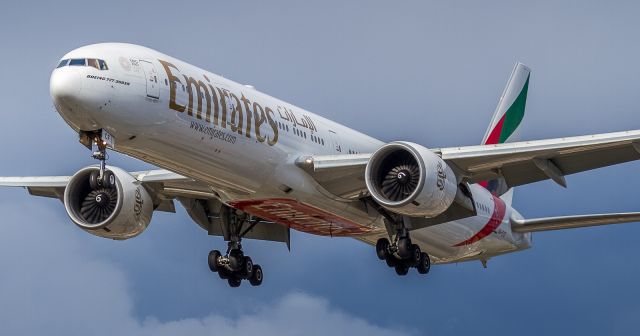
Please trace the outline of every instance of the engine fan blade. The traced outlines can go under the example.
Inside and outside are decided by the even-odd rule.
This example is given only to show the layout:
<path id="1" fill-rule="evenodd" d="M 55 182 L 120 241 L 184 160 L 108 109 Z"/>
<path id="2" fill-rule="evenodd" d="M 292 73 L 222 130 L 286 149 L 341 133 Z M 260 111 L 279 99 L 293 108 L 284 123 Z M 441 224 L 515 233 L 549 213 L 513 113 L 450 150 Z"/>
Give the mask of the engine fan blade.
<path id="1" fill-rule="evenodd" d="M 80 212 L 86 221 L 93 224 L 99 223 L 107 219 L 115 210 L 117 203 L 117 191 L 114 189 L 101 188 L 101 189 L 92 190 L 85 198 L 82 203 L 80 210 Z"/>
<path id="2" fill-rule="evenodd" d="M 382 193 L 392 201 L 399 201 L 411 194 L 416 188 L 418 184 L 420 171 L 416 162 L 405 161 L 391 168 L 383 177 L 381 188 Z"/>

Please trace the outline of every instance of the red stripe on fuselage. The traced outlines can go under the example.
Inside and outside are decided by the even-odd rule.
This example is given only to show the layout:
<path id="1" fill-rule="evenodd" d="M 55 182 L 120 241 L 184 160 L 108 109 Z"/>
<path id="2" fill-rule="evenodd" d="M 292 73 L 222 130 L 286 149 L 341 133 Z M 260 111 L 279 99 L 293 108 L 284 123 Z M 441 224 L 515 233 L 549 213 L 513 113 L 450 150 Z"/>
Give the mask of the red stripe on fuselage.
<path id="1" fill-rule="evenodd" d="M 494 204 L 494 209 L 491 217 L 487 223 L 480 231 L 470 238 L 466 240 L 454 245 L 456 247 L 472 244 L 486 237 L 491 234 L 494 230 L 498 228 L 504 219 L 506 212 L 506 205 L 499 197 L 492 196 Z"/>

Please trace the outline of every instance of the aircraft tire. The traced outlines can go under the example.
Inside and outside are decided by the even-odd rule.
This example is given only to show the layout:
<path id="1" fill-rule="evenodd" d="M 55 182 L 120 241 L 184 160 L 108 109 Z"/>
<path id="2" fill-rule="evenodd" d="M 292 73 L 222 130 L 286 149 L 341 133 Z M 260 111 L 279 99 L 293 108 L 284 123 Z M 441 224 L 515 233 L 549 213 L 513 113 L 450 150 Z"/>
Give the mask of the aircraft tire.
<path id="1" fill-rule="evenodd" d="M 240 278 L 234 277 L 232 277 L 228 279 L 228 283 L 230 287 L 235 288 L 239 287 L 241 284 L 242 280 Z"/>
<path id="2" fill-rule="evenodd" d="M 90 173 L 89 180 L 90 188 L 93 190 L 97 190 L 100 186 L 98 181 L 99 179 L 99 170 L 98 172 L 97 170 Z"/>
<path id="3" fill-rule="evenodd" d="M 429 273 L 430 269 L 430 259 L 428 255 L 428 254 L 423 252 L 422 254 L 421 252 L 421 257 L 420 261 L 416 267 L 419 274 L 425 274 Z"/>
<path id="4" fill-rule="evenodd" d="M 260 286 L 263 280 L 263 272 L 261 266 L 256 264 L 253 269 L 253 273 L 251 277 L 249 279 L 250 284 L 253 286 Z"/>
<path id="5" fill-rule="evenodd" d="M 404 276 L 408 273 L 409 267 L 407 264 L 403 263 L 399 263 L 399 264 L 395 266 L 395 270 L 398 275 L 400 276 Z"/>
<path id="6" fill-rule="evenodd" d="M 405 238 L 399 239 L 398 244 L 398 255 L 403 259 L 407 259 L 411 258 L 412 254 L 412 244 L 410 238 L 406 237 L 408 238 Z"/>
<path id="7" fill-rule="evenodd" d="M 419 265 L 420 262 L 422 257 L 422 252 L 420 248 L 417 244 L 412 244 L 411 251 L 411 256 L 409 260 L 408 260 L 411 266 L 415 266 Z"/>
<path id="8" fill-rule="evenodd" d="M 254 265 L 251 258 L 249 256 L 245 256 L 244 259 L 241 271 L 242 276 L 246 279 L 250 278 L 253 274 L 254 270 Z"/>
<path id="9" fill-rule="evenodd" d="M 385 260 L 390 255 L 389 250 L 389 248 L 390 244 L 388 239 L 386 238 L 381 238 L 377 241 L 376 246 L 376 251 L 377 255 L 380 260 Z"/>
<path id="10" fill-rule="evenodd" d="M 388 266 L 392 268 L 397 266 L 400 262 L 394 255 L 388 255 L 385 261 L 387 265 Z"/>
<path id="11" fill-rule="evenodd" d="M 208 263 L 209 267 L 212 272 L 218 272 L 219 267 L 218 266 L 218 260 L 221 256 L 221 255 L 220 251 L 216 250 L 211 250 L 208 256 Z"/>

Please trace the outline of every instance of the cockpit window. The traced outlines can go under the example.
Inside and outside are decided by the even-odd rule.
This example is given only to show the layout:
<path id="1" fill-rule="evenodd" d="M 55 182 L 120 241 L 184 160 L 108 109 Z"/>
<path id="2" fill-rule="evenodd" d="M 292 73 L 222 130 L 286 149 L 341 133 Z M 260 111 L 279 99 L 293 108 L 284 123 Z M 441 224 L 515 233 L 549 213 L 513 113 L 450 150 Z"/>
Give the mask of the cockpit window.
<path id="1" fill-rule="evenodd" d="M 85 66 L 85 59 L 71 59 L 69 63 L 69 66 Z"/>
<path id="2" fill-rule="evenodd" d="M 69 66 L 89 66 L 99 70 L 108 70 L 108 67 L 105 61 L 100 59 L 95 59 L 89 58 L 91 59 L 65 59 L 61 61 L 57 67 L 58 68 L 64 67 L 68 65 Z"/>
<path id="3" fill-rule="evenodd" d="M 96 59 L 87 59 L 87 65 L 94 68 L 99 69 L 98 60 Z"/>
<path id="4" fill-rule="evenodd" d="M 63 67 L 67 65 L 69 61 L 68 59 L 63 59 L 65 60 L 60 61 L 59 65 L 56 67 L 59 68 Z"/>

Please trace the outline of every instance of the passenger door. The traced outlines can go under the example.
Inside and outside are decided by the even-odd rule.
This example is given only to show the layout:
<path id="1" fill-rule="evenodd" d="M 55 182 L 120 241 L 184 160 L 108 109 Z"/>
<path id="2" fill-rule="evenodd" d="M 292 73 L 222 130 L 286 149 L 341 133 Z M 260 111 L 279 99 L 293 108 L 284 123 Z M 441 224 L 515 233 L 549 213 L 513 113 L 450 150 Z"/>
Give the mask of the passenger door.
<path id="1" fill-rule="evenodd" d="M 158 74 L 155 67 L 153 63 L 144 60 L 140 60 L 140 64 L 141 64 L 145 73 L 146 83 L 146 89 L 147 97 L 155 99 L 159 99 L 160 87 L 159 85 Z"/>
<path id="2" fill-rule="evenodd" d="M 331 149 L 329 154 L 333 154 L 337 155 L 342 154 L 342 147 L 339 141 L 339 138 L 336 132 L 332 130 L 329 130 L 329 132 L 330 140 L 333 146 L 333 148 Z"/>

